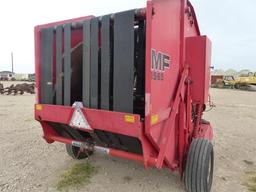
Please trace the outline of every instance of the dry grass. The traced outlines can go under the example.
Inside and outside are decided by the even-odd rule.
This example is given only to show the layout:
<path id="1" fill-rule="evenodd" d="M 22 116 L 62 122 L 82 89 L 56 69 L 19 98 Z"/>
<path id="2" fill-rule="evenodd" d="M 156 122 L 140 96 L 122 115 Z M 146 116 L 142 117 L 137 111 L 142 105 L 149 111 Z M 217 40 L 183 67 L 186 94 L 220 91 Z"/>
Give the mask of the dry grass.
<path id="1" fill-rule="evenodd" d="M 244 183 L 246 187 L 247 187 L 250 192 L 256 192 L 256 171 L 250 171 L 252 172 L 247 172 L 246 174 L 245 181 Z"/>
<path id="2" fill-rule="evenodd" d="M 57 190 L 61 191 L 70 188 L 72 188 L 81 186 L 81 185 L 89 182 L 93 174 L 95 174 L 96 170 L 97 169 L 88 162 L 84 163 L 80 163 L 72 165 L 68 170 L 67 169 L 63 175 L 61 175 L 60 179 L 57 183 L 56 188 L 57 186 Z"/>

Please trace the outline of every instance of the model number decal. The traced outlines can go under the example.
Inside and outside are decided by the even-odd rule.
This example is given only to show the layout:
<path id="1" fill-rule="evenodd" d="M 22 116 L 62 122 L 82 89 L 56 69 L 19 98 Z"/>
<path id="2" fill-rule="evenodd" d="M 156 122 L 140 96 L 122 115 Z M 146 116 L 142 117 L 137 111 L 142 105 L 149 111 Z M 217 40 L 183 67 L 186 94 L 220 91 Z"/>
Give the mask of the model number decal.
<path id="1" fill-rule="evenodd" d="M 153 49 L 151 51 L 151 67 L 152 79 L 155 80 L 164 80 L 164 72 L 168 69 L 170 68 L 171 60 L 170 56 L 168 54 L 160 52 L 161 51 L 155 51 L 157 50 Z"/>

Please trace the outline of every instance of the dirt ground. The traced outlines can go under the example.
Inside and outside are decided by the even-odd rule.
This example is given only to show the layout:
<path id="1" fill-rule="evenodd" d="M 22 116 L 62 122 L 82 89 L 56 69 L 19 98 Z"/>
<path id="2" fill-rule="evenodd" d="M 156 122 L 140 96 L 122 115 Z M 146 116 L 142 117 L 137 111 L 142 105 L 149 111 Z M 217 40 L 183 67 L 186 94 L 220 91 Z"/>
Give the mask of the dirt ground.
<path id="1" fill-rule="evenodd" d="M 63 144 L 57 143 L 49 145 L 42 138 L 42 131 L 40 125 L 33 118 L 33 105 L 35 100 L 34 95 L 25 94 L 21 96 L 12 96 L 0 95 L 0 191 L 56 191 L 55 184 L 63 171 L 76 162 L 67 155 Z M 212 192 L 242 192 L 247 190 L 242 184 L 245 172 L 251 170 L 255 170 L 256 158 L 256 92 L 252 92 L 229 90 L 211 89 L 211 95 L 216 107 L 205 114 L 205 119 L 210 120 L 214 128 L 215 136 L 214 144 L 215 154 L 215 167 L 213 188 Z M 78 191 L 101 192 L 105 191 L 122 192 L 144 191 L 165 192 L 183 192 L 184 188 L 177 175 L 165 170 L 150 169 L 144 170 L 143 166 L 130 161 L 120 159 L 96 154 L 87 160 L 98 170 L 89 183 L 78 189 L 73 189 L 70 191 Z"/>

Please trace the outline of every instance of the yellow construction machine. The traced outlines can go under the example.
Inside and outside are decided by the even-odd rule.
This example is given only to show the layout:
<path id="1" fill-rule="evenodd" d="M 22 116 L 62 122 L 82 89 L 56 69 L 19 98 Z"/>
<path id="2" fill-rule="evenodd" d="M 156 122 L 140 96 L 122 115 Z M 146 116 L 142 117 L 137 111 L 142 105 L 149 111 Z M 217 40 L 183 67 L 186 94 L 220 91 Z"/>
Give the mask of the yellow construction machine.
<path id="1" fill-rule="evenodd" d="M 221 88 L 234 88 L 236 81 L 234 77 L 235 76 L 229 75 L 226 75 L 222 76 L 222 78 L 216 80 L 216 83 L 214 87 Z"/>
<path id="2" fill-rule="evenodd" d="M 234 86 L 237 89 L 241 89 L 250 87 L 252 85 L 256 85 L 256 71 L 255 73 L 249 72 L 248 74 L 244 75 L 242 75 L 236 79 Z"/>

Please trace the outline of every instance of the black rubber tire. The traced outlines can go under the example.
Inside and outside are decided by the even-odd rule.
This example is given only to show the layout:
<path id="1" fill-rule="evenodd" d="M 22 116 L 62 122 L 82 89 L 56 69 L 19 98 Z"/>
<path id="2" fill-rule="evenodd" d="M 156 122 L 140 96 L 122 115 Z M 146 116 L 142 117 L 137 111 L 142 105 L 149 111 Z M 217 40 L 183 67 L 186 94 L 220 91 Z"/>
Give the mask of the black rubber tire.
<path id="1" fill-rule="evenodd" d="M 80 152 L 79 154 L 79 148 L 71 145 L 70 144 L 66 144 L 66 150 L 69 156 L 70 156 L 74 159 L 83 159 L 87 158 L 93 154 L 93 152 L 92 151 L 86 152 L 88 153 Z"/>
<path id="2" fill-rule="evenodd" d="M 236 84 L 234 85 L 235 89 L 240 89 L 240 84 Z"/>
<path id="3" fill-rule="evenodd" d="M 211 190 L 212 183 L 213 179 L 214 157 L 213 145 L 207 140 L 205 139 L 194 139 L 191 144 L 189 150 L 185 171 L 185 186 L 187 191 L 190 192 L 210 192 Z"/>

